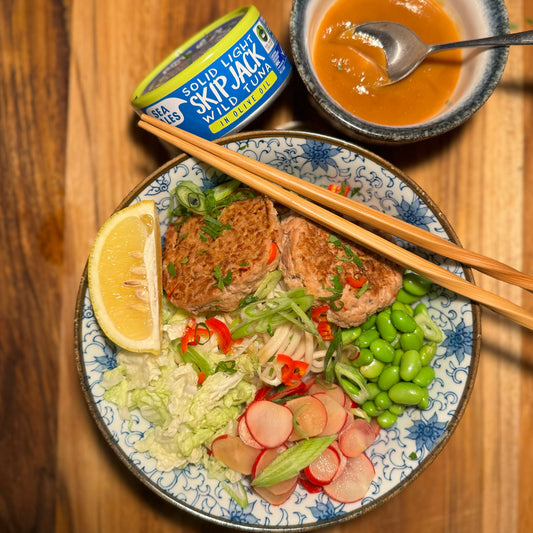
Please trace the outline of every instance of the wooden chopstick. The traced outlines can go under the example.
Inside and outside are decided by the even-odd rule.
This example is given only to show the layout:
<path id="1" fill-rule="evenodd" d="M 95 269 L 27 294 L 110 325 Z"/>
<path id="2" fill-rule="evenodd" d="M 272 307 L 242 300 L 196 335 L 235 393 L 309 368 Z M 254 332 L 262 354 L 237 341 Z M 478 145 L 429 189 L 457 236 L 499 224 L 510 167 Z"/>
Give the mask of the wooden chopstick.
<path id="1" fill-rule="evenodd" d="M 256 174 L 229 160 L 227 152 L 236 154 L 230 150 L 214 154 L 211 150 L 216 144 L 152 118 L 146 119 L 143 114 L 139 126 L 196 158 L 216 168 L 282 204 L 338 234 L 356 242 L 363 246 L 376 252 L 407 269 L 413 270 L 431 281 L 488 307 L 502 315 L 529 329 L 533 329 L 533 316 L 521 307 L 497 295 L 480 288 L 458 276 L 418 256 L 322 207 L 303 198 L 294 193 L 260 177 Z M 253 167 L 259 169 L 263 167 L 253 160 Z"/>
<path id="2" fill-rule="evenodd" d="M 191 135 L 187 137 L 188 141 L 253 173 L 259 173 L 266 179 L 345 215 L 433 252 L 470 266 L 494 278 L 513 284 L 529 291 L 533 291 L 533 277 L 523 273 L 507 265 L 496 260 L 466 249 L 425 230 L 372 208 L 366 205 L 290 175 L 261 162 L 256 161 L 222 146 Z M 176 128 L 147 115 L 141 115 L 142 120 L 173 134 Z"/>

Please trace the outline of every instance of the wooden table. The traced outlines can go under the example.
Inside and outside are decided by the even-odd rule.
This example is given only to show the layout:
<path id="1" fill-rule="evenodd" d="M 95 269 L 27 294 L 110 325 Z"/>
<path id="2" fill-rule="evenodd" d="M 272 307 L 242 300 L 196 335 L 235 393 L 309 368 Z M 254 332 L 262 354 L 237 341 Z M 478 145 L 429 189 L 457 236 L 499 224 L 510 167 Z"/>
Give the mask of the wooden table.
<path id="1" fill-rule="evenodd" d="M 2 462 L 0 473 L 0 532 L 188 532 L 224 530 L 179 511 L 154 495 L 127 472 L 101 437 L 82 397 L 73 355 L 73 315 L 78 283 L 97 230 L 123 198 L 142 179 L 170 158 L 159 142 L 138 128 L 129 101 L 130 94 L 145 74 L 184 39 L 243 2 L 236 0 L 155 0 L 143 3 L 126 0 L 15 1 L 0 2 L 0 194 L 2 212 L 0 226 L 0 446 Z M 490 312 L 484 310 L 482 354 L 477 379 L 466 413 L 446 448 L 420 478 L 379 510 L 326 531 L 375 532 L 524 532 L 533 530 L 533 445 L 533 335 Z M 486 105 L 463 128 L 425 143 L 402 147 L 373 147 L 374 151 L 394 163 L 422 185 L 440 206 L 465 246 L 533 273 L 532 205 L 533 191 L 533 48 L 512 48 L 503 79 Z M 297 75 L 279 101 L 248 129 L 280 128 L 303 122 L 314 130 L 341 136 L 315 117 Z M 287 51 L 290 0 L 258 0 L 254 1 Z M 513 30 L 532 29 L 533 0 L 507 0 Z M 533 310 L 532 295 L 478 275 L 478 284 Z"/>

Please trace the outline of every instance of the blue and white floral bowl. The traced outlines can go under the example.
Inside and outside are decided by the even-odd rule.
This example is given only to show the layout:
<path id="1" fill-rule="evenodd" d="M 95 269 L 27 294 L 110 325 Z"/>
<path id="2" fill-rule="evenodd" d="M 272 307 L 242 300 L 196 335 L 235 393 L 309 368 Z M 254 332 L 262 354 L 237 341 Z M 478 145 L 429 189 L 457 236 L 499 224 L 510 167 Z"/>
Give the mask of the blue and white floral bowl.
<path id="1" fill-rule="evenodd" d="M 431 403 L 427 411 L 407 410 L 394 427 L 380 432 L 378 438 L 367 452 L 377 472 L 366 497 L 358 503 L 342 504 L 331 500 L 323 494 L 310 494 L 299 487 L 286 504 L 279 507 L 273 506 L 260 499 L 247 486 L 249 505 L 244 509 L 233 502 L 218 482 L 207 478 L 204 470 L 195 467 L 167 472 L 157 471 L 154 460 L 134 449 L 134 445 L 151 425 L 138 414 L 128 423 L 121 420 L 116 406 L 104 400 L 101 382 L 104 371 L 116 365 L 114 346 L 104 336 L 95 319 L 89 295 L 86 270 L 82 277 L 77 300 L 75 326 L 75 350 L 82 387 L 90 410 L 103 435 L 120 459 L 141 482 L 176 507 L 214 523 L 246 531 L 307 531 L 354 518 L 374 509 L 407 486 L 433 461 L 449 439 L 465 409 L 475 377 L 479 355 L 480 336 L 479 307 L 447 290 L 435 286 L 425 300 L 431 315 L 446 336 L 432 363 L 436 377 L 430 388 Z M 458 238 L 435 204 L 411 179 L 377 156 L 355 145 L 320 135 L 276 131 L 238 134 L 223 141 L 231 148 L 311 182 L 323 185 L 342 182 L 359 191 L 357 199 L 375 208 L 456 242 Z M 162 235 L 168 224 L 169 191 L 181 180 L 191 180 L 202 186 L 210 186 L 222 177 L 219 172 L 184 155 L 174 159 L 151 175 L 128 195 L 117 209 L 144 199 L 154 199 L 159 210 Z M 400 242 L 416 253 L 471 281 L 472 273 L 455 263 Z"/>

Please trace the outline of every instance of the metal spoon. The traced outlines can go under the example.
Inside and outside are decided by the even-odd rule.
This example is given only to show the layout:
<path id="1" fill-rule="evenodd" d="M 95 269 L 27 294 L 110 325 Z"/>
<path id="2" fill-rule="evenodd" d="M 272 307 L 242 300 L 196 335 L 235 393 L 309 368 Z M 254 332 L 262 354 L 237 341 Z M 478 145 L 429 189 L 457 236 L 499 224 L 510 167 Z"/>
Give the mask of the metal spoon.
<path id="1" fill-rule="evenodd" d="M 345 35 L 349 33 L 366 35 L 376 39 L 385 53 L 387 74 L 390 80 L 389 84 L 395 83 L 409 75 L 413 70 L 417 68 L 427 55 L 444 50 L 466 47 L 489 47 L 533 44 L 533 30 L 476 39 L 440 44 L 428 45 L 421 41 L 413 31 L 401 24 L 387 21 L 379 21 L 360 24 L 343 32 Z"/>

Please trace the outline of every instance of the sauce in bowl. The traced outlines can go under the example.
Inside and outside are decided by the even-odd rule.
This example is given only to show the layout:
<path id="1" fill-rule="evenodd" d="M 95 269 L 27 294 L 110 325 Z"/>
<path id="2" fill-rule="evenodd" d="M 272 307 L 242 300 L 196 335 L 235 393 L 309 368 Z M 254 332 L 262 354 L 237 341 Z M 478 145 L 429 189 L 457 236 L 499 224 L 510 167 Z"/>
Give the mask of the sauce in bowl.
<path id="1" fill-rule="evenodd" d="M 432 54 L 408 77 L 392 85 L 386 85 L 388 79 L 386 74 L 384 53 L 378 43 L 344 30 L 364 22 L 384 20 L 403 24 L 411 29 L 427 44 L 460 40 L 459 32 L 452 18 L 436 0 L 337 0 L 326 13 L 320 23 L 314 44 L 312 59 L 317 76 L 324 87 L 334 100 L 349 112 L 365 120 L 385 125 L 402 126 L 421 122 L 434 116 L 446 106 L 458 81 L 461 67 L 461 51 L 453 50 Z"/>

